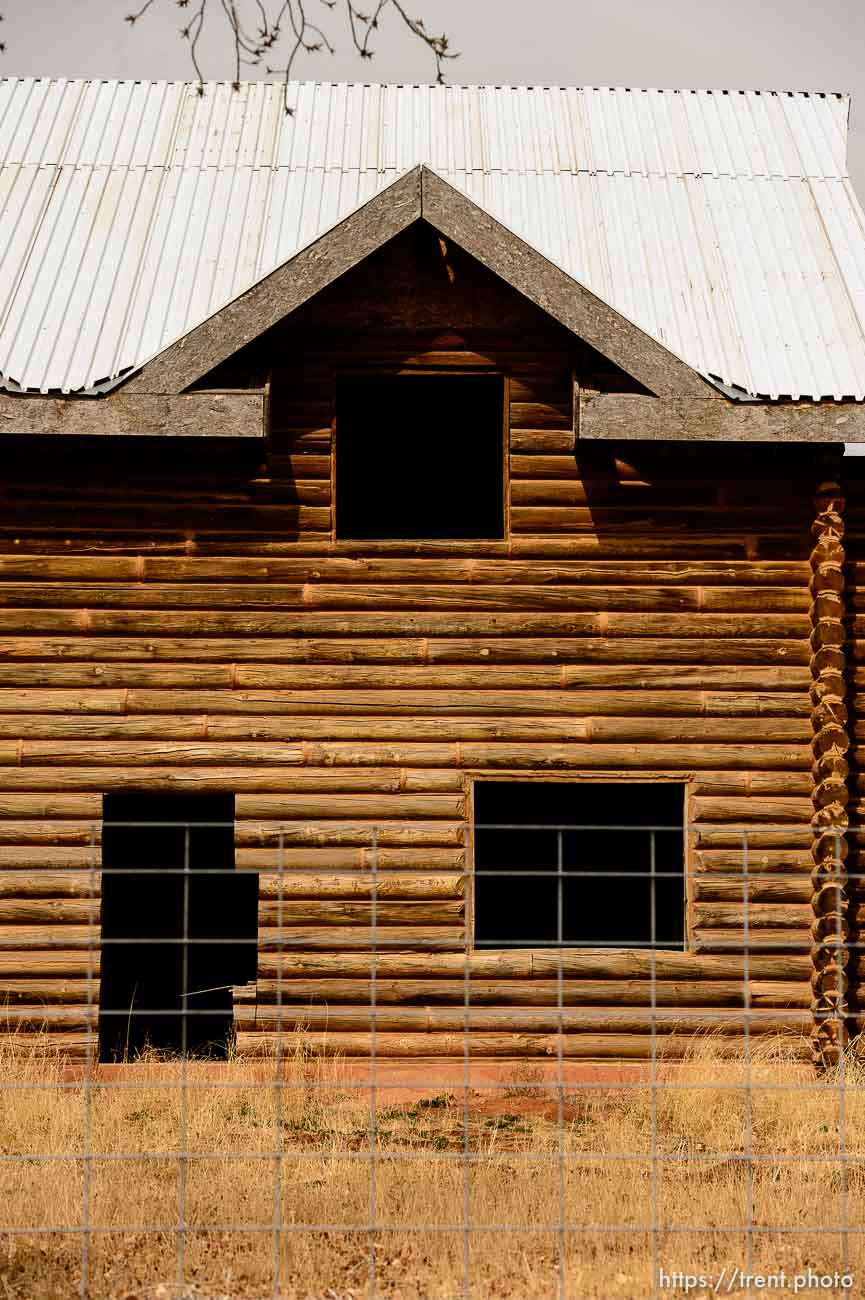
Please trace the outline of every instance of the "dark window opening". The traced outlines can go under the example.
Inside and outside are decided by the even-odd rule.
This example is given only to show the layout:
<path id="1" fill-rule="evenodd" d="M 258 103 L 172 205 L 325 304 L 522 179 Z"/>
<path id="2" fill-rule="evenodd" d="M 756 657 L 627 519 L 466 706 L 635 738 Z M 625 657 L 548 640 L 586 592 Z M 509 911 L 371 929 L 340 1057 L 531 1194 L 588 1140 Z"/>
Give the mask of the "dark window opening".
<path id="1" fill-rule="evenodd" d="M 104 1061 L 131 1059 L 146 1049 L 225 1057 L 232 1030 L 232 986 L 256 979 L 258 875 L 234 870 L 234 796 L 230 794 L 196 795 L 156 795 L 136 792 L 106 795 L 103 800 L 102 947 L 100 995 L 100 1058 Z"/>
<path id="2" fill-rule="evenodd" d="M 398 375 L 394 376 L 341 376 L 337 382 L 335 508 L 338 539 L 418 540 L 503 538 L 504 534 L 504 384 L 501 375 Z"/>
<path id="3" fill-rule="evenodd" d="M 681 948 L 684 942 L 684 786 L 672 782 L 640 783 L 489 781 L 474 784 L 475 864 L 474 894 L 475 940 L 477 947 L 500 948 L 558 946 L 580 947 Z"/>

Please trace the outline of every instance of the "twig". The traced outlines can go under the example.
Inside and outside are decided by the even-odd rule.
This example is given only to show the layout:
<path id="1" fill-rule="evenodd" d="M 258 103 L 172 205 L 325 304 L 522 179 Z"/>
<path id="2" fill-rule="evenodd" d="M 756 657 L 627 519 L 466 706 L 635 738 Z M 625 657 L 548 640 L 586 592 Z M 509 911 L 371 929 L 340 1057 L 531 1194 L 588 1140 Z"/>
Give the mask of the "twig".
<path id="1" fill-rule="evenodd" d="M 336 47 L 327 30 L 309 17 L 307 10 L 310 0 L 280 0 L 272 5 L 268 0 L 249 0 L 249 12 L 254 15 L 254 31 L 246 22 L 240 10 L 244 0 L 217 0 L 228 27 L 234 56 L 233 89 L 239 89 L 241 66 L 260 66 L 263 58 L 278 46 L 285 26 L 291 33 L 291 42 L 284 67 L 265 67 L 268 74 L 278 73 L 283 79 L 285 112 L 294 113 L 288 97 L 291 77 L 300 54 L 335 53 Z M 388 9 L 392 8 L 406 29 L 430 51 L 434 58 L 437 84 L 444 83 L 444 62 L 456 57 L 445 34 L 434 35 L 427 30 L 423 19 L 410 17 L 402 0 L 374 0 L 372 13 L 363 13 L 355 0 L 318 0 L 332 14 L 343 12 L 352 45 L 362 60 L 374 58 L 372 42 Z M 204 94 L 204 76 L 199 57 L 199 42 L 212 0 L 199 0 L 191 18 L 179 35 L 189 43 L 191 60 L 197 80 L 199 94 Z M 134 26 L 152 7 L 157 0 L 143 0 L 140 8 L 126 15 L 125 21 Z M 191 0 L 173 0 L 178 8 L 188 8 Z"/>

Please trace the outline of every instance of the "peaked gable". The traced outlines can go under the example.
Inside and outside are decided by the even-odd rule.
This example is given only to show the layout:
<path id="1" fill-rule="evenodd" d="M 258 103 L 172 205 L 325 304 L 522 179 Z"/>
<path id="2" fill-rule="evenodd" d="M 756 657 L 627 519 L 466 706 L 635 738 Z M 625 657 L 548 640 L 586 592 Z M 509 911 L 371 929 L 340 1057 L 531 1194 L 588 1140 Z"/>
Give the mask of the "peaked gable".
<path id="1" fill-rule="evenodd" d="M 709 398 L 714 390 L 682 361 L 571 278 L 428 168 L 419 166 L 364 205 L 333 229 L 148 363 L 124 387 L 130 393 L 179 394 L 410 225 L 421 219 L 465 250 L 517 291 L 655 395 Z"/>

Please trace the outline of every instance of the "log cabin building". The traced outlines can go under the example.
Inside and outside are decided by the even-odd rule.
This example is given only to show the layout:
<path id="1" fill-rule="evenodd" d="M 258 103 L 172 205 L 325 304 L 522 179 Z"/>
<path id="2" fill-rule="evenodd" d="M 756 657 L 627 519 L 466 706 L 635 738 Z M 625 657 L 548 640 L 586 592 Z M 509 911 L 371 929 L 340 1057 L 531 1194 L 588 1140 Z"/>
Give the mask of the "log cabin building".
<path id="1" fill-rule="evenodd" d="M 712 1029 L 731 1043 L 782 1031 L 829 1061 L 860 1031 L 862 895 L 858 883 L 865 509 L 865 220 L 848 178 L 844 96 L 470 87 L 295 86 L 289 117 L 278 85 L 241 86 L 9 80 L 0 84 L 0 381 L 0 987 L 6 1028 L 109 1061 L 144 1046 L 265 1053 L 300 1030 L 310 1049 L 361 1057 L 644 1058 Z"/>

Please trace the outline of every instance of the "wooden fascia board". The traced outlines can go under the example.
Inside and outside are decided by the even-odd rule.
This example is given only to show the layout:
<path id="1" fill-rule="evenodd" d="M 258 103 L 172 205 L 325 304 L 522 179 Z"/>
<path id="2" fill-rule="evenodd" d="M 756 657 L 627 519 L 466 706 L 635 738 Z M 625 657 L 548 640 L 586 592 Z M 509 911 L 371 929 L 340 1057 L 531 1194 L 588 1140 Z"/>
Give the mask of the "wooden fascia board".
<path id="1" fill-rule="evenodd" d="M 421 167 L 417 167 L 387 187 L 325 234 L 151 360 L 123 385 L 123 392 L 179 394 L 218 365 L 304 303 L 421 217 Z"/>
<path id="2" fill-rule="evenodd" d="M 476 203 L 428 168 L 423 168 L 422 205 L 424 219 L 553 318 L 658 396 L 686 396 L 709 401 L 724 400 L 696 371 L 501 224 Z"/>
<path id="3" fill-rule="evenodd" d="M 753 441 L 814 443 L 831 442 L 865 442 L 865 403 L 804 402 L 790 403 L 733 402 L 727 399 L 664 398 L 611 393 L 593 394 L 581 393 L 579 401 L 578 435 L 580 440 L 659 440 L 747 442 Z"/>
<path id="4" fill-rule="evenodd" d="M 220 393 L 212 392 L 165 396 L 129 394 L 124 390 L 101 398 L 0 396 L 0 434 L 27 435 L 103 436 L 259 438 L 265 435 L 265 391 Z"/>

